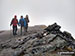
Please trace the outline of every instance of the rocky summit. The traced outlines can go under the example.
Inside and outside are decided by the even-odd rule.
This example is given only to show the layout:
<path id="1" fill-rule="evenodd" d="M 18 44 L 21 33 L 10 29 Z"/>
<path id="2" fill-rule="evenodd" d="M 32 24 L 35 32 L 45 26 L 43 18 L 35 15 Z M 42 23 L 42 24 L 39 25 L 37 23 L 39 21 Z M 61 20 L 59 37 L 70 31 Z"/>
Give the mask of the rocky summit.
<path id="1" fill-rule="evenodd" d="M 16 36 L 13 38 L 12 38 L 0 43 L 0 56 L 63 56 L 61 55 L 66 56 L 75 56 L 75 40 L 71 35 L 69 32 L 65 31 L 63 32 L 59 29 L 62 27 L 56 24 L 58 23 L 54 23 L 54 24 L 47 26 L 49 27 L 42 26 L 42 28 L 41 28 L 37 26 L 34 26 L 37 28 L 35 32 L 35 29 L 32 30 L 30 34 L 30 29 L 27 34 L 28 35 L 20 36 Z M 38 29 L 40 30 L 37 30 Z M 35 33 L 32 33 L 33 32 Z"/>

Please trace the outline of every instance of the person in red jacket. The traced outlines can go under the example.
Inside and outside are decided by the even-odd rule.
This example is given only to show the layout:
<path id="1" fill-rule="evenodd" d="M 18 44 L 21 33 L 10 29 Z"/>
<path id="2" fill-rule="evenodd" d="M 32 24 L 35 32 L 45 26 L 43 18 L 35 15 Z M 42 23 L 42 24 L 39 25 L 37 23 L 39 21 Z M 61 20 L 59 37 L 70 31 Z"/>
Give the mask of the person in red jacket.
<path id="1" fill-rule="evenodd" d="M 10 26 L 13 25 L 13 35 L 17 35 L 17 27 L 18 23 L 17 16 L 15 15 L 11 22 Z"/>

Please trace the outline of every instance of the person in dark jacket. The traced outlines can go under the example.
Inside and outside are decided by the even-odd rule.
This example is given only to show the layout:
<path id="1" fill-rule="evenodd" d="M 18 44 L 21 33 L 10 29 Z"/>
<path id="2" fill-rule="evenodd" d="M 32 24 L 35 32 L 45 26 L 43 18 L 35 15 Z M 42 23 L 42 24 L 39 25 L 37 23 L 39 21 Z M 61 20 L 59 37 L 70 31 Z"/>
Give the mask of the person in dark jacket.
<path id="1" fill-rule="evenodd" d="M 27 14 L 24 19 L 26 20 L 26 33 L 28 28 L 28 25 L 29 21 L 30 23 L 29 18 Z"/>
<path id="2" fill-rule="evenodd" d="M 11 22 L 10 26 L 13 25 L 13 35 L 17 35 L 17 27 L 18 23 L 17 16 L 15 15 Z"/>
<path id="3" fill-rule="evenodd" d="M 22 34 L 23 28 L 24 30 L 24 35 L 25 33 L 26 28 L 25 30 L 26 25 L 26 21 L 23 17 L 22 15 L 19 21 L 19 26 L 21 26 L 21 36 Z"/>

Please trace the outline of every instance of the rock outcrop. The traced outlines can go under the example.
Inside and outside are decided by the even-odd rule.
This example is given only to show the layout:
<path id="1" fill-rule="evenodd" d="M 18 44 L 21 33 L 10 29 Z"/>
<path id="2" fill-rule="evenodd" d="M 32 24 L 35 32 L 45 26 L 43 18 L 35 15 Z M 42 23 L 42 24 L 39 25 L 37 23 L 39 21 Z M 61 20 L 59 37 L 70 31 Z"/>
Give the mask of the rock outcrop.
<path id="1" fill-rule="evenodd" d="M 46 28 L 39 32 L 38 30 L 36 33 L 25 36 L 23 36 L 21 37 L 8 40 L 5 42 L 0 43 L 0 56 L 37 56 L 35 55 L 41 56 L 38 54 L 41 54 L 42 56 L 46 55 L 44 54 L 48 52 L 50 53 L 53 52 L 57 50 L 64 51 L 71 51 L 75 52 L 75 41 L 73 37 L 72 38 L 71 34 L 66 31 L 63 32 L 60 30 L 61 26 L 57 25 L 57 23 L 52 24 L 54 25 L 50 25 Z"/>

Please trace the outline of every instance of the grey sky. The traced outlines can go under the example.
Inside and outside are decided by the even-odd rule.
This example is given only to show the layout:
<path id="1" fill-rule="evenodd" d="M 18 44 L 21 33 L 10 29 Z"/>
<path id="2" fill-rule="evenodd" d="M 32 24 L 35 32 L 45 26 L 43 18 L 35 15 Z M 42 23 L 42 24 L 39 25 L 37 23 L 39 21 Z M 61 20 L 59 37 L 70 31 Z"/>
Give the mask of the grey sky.
<path id="1" fill-rule="evenodd" d="M 0 30 L 6 30 L 10 29 L 10 28 L 9 24 L 14 15 L 17 15 L 19 20 L 21 14 L 22 15 L 25 17 L 26 14 L 28 14 L 30 19 L 30 21 L 29 25 L 31 26 L 36 25 L 43 24 L 47 25 L 52 24 L 55 22 L 56 22 L 63 27 L 61 29 L 62 31 L 65 30 L 71 33 L 72 33 L 72 34 L 75 38 L 75 24 L 74 26 L 75 22 L 75 0 L 0 0 Z"/>

